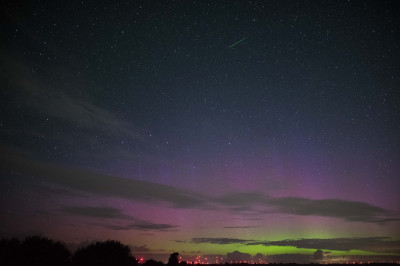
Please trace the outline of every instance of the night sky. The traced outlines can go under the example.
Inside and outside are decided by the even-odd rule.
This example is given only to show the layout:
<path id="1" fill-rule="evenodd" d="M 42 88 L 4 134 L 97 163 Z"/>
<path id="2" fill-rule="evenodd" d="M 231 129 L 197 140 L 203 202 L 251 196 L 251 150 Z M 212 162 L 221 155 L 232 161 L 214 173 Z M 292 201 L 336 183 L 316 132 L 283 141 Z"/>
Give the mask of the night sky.
<path id="1" fill-rule="evenodd" d="M 35 1 L 3 3 L 1 9 L 0 46 L 0 237 L 13 237 L 40 234 L 74 245 L 93 240 L 115 239 L 131 246 L 133 254 L 145 254 L 146 258 L 176 251 L 187 256 L 213 254 L 242 256 L 292 254 L 292 258 L 322 249 L 327 257 L 354 255 L 400 255 L 400 56 L 399 51 L 400 21 L 396 1 L 181 1 Z"/>

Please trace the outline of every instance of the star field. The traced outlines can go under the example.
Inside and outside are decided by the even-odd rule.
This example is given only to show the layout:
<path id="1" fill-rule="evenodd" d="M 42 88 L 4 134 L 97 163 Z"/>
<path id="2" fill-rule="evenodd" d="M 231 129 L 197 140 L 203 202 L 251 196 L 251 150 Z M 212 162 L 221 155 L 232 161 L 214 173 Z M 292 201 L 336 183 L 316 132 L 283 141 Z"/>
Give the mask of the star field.
<path id="1" fill-rule="evenodd" d="M 319 249 L 329 252 L 326 260 L 352 255 L 399 255 L 400 181 L 399 139 L 400 133 L 399 21 L 395 1 L 108 1 L 28 1 L 21 5 L 10 1 L 2 8 L 0 38 L 0 154 L 1 158 L 0 183 L 0 236 L 7 237 L 39 233 L 74 244 L 95 239 L 115 239 L 131 245 L 133 251 L 151 257 L 178 251 L 185 256 L 216 254 L 229 257 L 261 254 L 267 256 L 289 254 L 298 262 Z"/>

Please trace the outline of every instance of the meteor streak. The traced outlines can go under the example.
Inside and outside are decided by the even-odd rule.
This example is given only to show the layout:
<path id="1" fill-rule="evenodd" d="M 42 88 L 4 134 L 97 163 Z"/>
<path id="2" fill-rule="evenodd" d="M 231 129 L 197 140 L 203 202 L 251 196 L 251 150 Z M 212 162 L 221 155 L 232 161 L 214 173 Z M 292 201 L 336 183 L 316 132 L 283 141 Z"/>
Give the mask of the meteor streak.
<path id="1" fill-rule="evenodd" d="M 227 48 L 231 48 L 242 42 L 252 36 L 254 33 L 250 35 L 249 35 L 246 37 L 245 37 L 242 39 L 234 43 Z"/>

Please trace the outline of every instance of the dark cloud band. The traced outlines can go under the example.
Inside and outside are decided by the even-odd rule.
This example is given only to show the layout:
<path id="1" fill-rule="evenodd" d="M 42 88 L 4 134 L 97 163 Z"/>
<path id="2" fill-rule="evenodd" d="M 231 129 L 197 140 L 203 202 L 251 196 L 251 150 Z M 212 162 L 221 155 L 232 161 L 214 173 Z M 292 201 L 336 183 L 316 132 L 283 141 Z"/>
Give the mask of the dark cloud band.
<path id="1" fill-rule="evenodd" d="M 215 198 L 161 184 L 101 174 L 63 166 L 27 159 L 6 149 L 0 149 L 0 157 L 2 161 L 0 171 L 4 172 L 30 176 L 41 179 L 47 182 L 69 189 L 102 196 L 115 196 L 132 200 L 150 203 L 166 203 L 175 208 L 220 209 L 232 210 L 237 213 L 252 211 L 259 214 L 281 213 L 304 216 L 318 216 L 338 218 L 353 222 L 362 222 L 382 224 L 399 220 L 392 212 L 383 208 L 362 202 L 336 199 L 323 199 L 319 200 L 296 197 L 289 197 L 275 198 L 257 192 L 249 193 L 233 193 Z M 105 213 L 103 209 L 102 215 L 116 215 L 112 213 Z M 70 209 L 70 213 L 82 210 Z"/>
<path id="2" fill-rule="evenodd" d="M 394 217 L 391 211 L 363 202 L 342 200 L 338 199 L 311 199 L 296 197 L 287 197 L 275 198 L 259 193 L 233 193 L 216 198 L 214 201 L 224 206 L 229 206 L 233 210 L 250 210 L 257 206 L 260 213 L 283 213 L 295 215 L 308 216 L 314 215 L 327 217 L 340 218 L 349 221 L 375 223 L 381 224 L 394 221 L 399 221 L 398 217 Z"/>
<path id="3" fill-rule="evenodd" d="M 253 242 L 246 244 L 249 245 L 280 246 L 293 246 L 298 248 L 317 249 L 337 250 L 341 251 L 360 250 L 373 252 L 392 253 L 400 253 L 400 240 L 393 240 L 388 237 L 369 237 L 367 238 L 344 238 L 322 239 L 309 239 L 287 240 L 277 241 L 257 242 Z"/>
<path id="4" fill-rule="evenodd" d="M 289 246 L 298 248 L 311 249 L 333 250 L 342 251 L 360 250 L 372 252 L 387 253 L 400 253 L 400 241 L 391 239 L 390 237 L 369 237 L 365 238 L 342 238 L 320 239 L 292 239 L 277 241 L 258 241 L 246 239 L 224 238 L 192 238 L 190 243 L 201 244 L 205 243 L 222 245 L 229 244 L 258 245 L 269 246 Z"/>

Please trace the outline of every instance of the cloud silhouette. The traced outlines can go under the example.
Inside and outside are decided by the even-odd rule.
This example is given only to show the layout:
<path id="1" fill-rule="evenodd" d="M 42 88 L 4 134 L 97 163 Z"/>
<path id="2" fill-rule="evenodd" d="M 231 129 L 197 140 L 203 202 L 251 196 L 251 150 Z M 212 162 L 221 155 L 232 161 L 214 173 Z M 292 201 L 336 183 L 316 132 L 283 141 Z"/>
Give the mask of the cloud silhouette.
<path id="1" fill-rule="evenodd" d="M 132 223 L 127 226 L 130 229 L 134 229 L 146 231 L 150 230 L 167 231 L 177 231 L 178 226 L 169 224 L 161 224 L 151 223 L 147 221 L 137 221 L 134 223 Z"/>
<path id="2" fill-rule="evenodd" d="M 215 198 L 214 201 L 223 205 L 227 205 L 240 208 L 249 208 L 255 205 L 256 204 L 264 204 L 268 202 L 269 198 L 264 195 L 264 194 L 256 192 L 250 192 L 246 193 L 234 193 L 228 194 L 218 197 Z"/>
<path id="3" fill-rule="evenodd" d="M 101 226 L 109 229 L 116 230 L 130 230 L 151 231 L 158 231 L 162 232 L 179 231 L 178 229 L 179 227 L 175 225 L 169 224 L 160 224 L 154 223 L 147 221 L 142 220 L 138 220 L 128 224 L 123 225 L 107 224 L 98 224 Z"/>
<path id="4" fill-rule="evenodd" d="M 254 228 L 258 228 L 258 226 L 226 226 L 222 228 L 229 229 L 247 229 Z"/>
<path id="5" fill-rule="evenodd" d="M 149 249 L 146 245 L 138 246 L 131 245 L 129 246 L 130 248 L 132 253 L 145 253 L 154 252 L 153 250 Z"/>
<path id="6" fill-rule="evenodd" d="M 260 245 L 267 246 L 288 246 L 307 249 L 336 250 L 341 251 L 360 250 L 373 252 L 390 253 L 400 253 L 400 240 L 394 240 L 389 237 L 367 237 L 365 238 L 343 238 L 317 239 L 290 239 L 278 241 L 260 241 L 247 239 L 225 238 L 192 238 L 190 243 L 200 244 L 204 243 L 221 245 L 226 244 Z"/>
<path id="7" fill-rule="evenodd" d="M 269 198 L 268 203 L 274 206 L 278 207 L 278 212 L 299 215 L 312 215 L 341 218 L 350 221 L 382 223 L 393 221 L 399 221 L 399 219 L 390 217 L 393 213 L 385 209 L 363 202 L 342 200 L 338 199 L 324 199 L 318 200 L 295 197 L 288 197 L 286 198 Z"/>
<path id="8" fill-rule="evenodd" d="M 122 219 L 125 221 L 129 221 L 129 223 L 115 223 L 111 224 L 105 223 L 95 223 L 95 225 L 103 227 L 114 230 L 134 230 L 149 231 L 151 230 L 168 232 L 166 231 L 177 231 L 178 226 L 170 224 L 161 224 L 155 223 L 145 220 L 133 217 L 125 214 L 119 209 L 108 207 L 83 207 L 71 206 L 60 209 L 62 212 L 74 215 L 93 218 L 108 219 Z"/>
<path id="9" fill-rule="evenodd" d="M 199 207 L 204 204 L 202 197 L 193 193 L 189 193 L 179 189 L 165 185 L 149 182 L 107 175 L 86 171 L 81 169 L 46 163 L 28 159 L 11 152 L 4 149 L 0 149 L 0 158 L 3 162 L 0 171 L 4 171 L 18 173 L 21 175 L 26 175 L 70 189 L 88 193 L 100 196 L 114 196 L 150 203 L 168 203 L 176 208 L 182 208 Z"/>
<path id="10" fill-rule="evenodd" d="M 129 216 L 124 214 L 121 210 L 115 208 L 107 207 L 79 207 L 73 206 L 71 207 L 66 207 L 61 209 L 62 212 L 75 215 L 82 216 L 99 218 L 114 219 L 120 218 L 125 219 L 130 218 Z"/>
<path id="11" fill-rule="evenodd" d="M 253 240 L 248 240 L 232 238 L 192 238 L 190 242 L 192 243 L 199 244 L 203 243 L 216 244 L 224 245 L 225 244 L 243 244 Z"/>
<path id="12" fill-rule="evenodd" d="M 287 197 L 275 198 L 258 192 L 246 193 L 232 193 L 217 197 L 211 197 L 190 191 L 156 183 L 101 174 L 87 171 L 80 169 L 42 162 L 28 159 L 0 146 L 0 158 L 3 162 L 0 166 L 0 171 L 10 173 L 18 173 L 18 176 L 30 176 L 69 190 L 87 193 L 99 196 L 111 196 L 149 203 L 165 203 L 174 208 L 190 208 L 233 211 L 237 213 L 252 213 L 259 214 L 280 213 L 303 216 L 320 216 L 338 218 L 353 222 L 361 222 L 382 224 L 400 220 L 389 210 L 363 202 L 334 199 L 310 199 L 298 197 Z M 70 211 L 79 211 L 75 209 Z"/>
<path id="13" fill-rule="evenodd" d="M 357 201 L 352 201 L 336 199 L 310 199 L 298 197 L 284 197 L 276 198 L 256 192 L 252 193 L 232 193 L 215 198 L 214 202 L 224 206 L 228 206 L 237 211 L 244 210 L 248 211 L 251 210 L 261 213 L 283 213 L 295 215 L 307 216 L 312 215 L 339 218 L 349 221 L 376 223 L 382 224 L 388 222 L 399 221 L 399 218 L 393 217 L 394 213 L 383 208 L 366 203 Z"/>
<path id="14" fill-rule="evenodd" d="M 253 245 L 276 246 L 291 246 L 299 248 L 314 249 L 347 251 L 354 250 L 359 250 L 375 252 L 390 253 L 400 253 L 400 240 L 393 240 L 389 237 L 369 237 L 365 238 L 342 238 L 320 239 L 297 239 L 277 241 L 255 242 L 248 243 L 245 245 Z"/>

